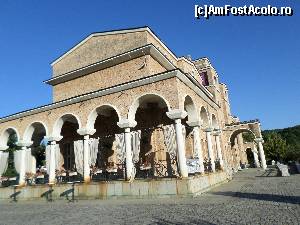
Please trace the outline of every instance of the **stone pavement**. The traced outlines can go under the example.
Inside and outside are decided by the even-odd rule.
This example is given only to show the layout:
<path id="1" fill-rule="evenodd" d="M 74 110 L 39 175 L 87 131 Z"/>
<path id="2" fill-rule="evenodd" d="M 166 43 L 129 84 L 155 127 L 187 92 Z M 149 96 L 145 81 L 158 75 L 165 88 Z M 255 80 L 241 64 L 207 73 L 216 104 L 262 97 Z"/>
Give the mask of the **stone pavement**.
<path id="1" fill-rule="evenodd" d="M 300 225 L 300 175 L 293 175 L 289 177 L 275 177 L 273 169 L 266 172 L 258 169 L 249 169 L 237 173 L 232 181 L 228 183 L 215 188 L 210 191 L 196 198 L 121 200 L 104 200 L 80 201 L 73 203 L 68 203 L 61 201 L 56 201 L 52 203 L 40 202 L 7 203 L 0 205 L 0 224 L 11 224 L 15 225 L 20 224 L 24 225 L 31 224 L 132 224 L 265 224 L 285 224 L 283 225 L 295 224 Z"/>

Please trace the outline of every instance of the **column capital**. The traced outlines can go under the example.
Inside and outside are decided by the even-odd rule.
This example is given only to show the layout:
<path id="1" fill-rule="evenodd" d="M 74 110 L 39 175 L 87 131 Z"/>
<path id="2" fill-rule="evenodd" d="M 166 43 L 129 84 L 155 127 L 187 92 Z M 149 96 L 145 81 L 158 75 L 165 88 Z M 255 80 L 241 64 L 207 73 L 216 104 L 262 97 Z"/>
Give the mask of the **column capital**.
<path id="1" fill-rule="evenodd" d="M 221 134 L 221 130 L 219 129 L 215 129 L 213 135 L 218 136 L 222 135 Z"/>
<path id="2" fill-rule="evenodd" d="M 201 127 L 202 124 L 201 121 L 187 121 L 186 123 L 191 127 Z"/>
<path id="3" fill-rule="evenodd" d="M 264 143 L 264 142 L 263 138 L 256 138 L 253 140 L 257 143 L 260 143 L 258 142 Z"/>
<path id="4" fill-rule="evenodd" d="M 8 146 L 0 146 L 0 151 L 4 151 L 8 149 L 10 147 Z"/>
<path id="5" fill-rule="evenodd" d="M 206 132 L 211 132 L 215 129 L 211 128 L 207 128 L 203 130 Z"/>
<path id="6" fill-rule="evenodd" d="M 32 145 L 34 143 L 32 141 L 28 142 L 28 141 L 21 140 L 17 142 L 17 146 L 22 147 L 28 147 Z"/>
<path id="7" fill-rule="evenodd" d="M 125 119 L 121 120 L 116 124 L 121 128 L 134 128 L 137 124 L 137 122 L 133 120 Z"/>
<path id="8" fill-rule="evenodd" d="M 187 112 L 183 110 L 179 109 L 176 109 L 172 110 L 166 113 L 166 114 L 170 119 L 174 120 L 179 119 L 183 119 L 187 116 Z"/>
<path id="9" fill-rule="evenodd" d="M 54 137 L 52 136 L 48 136 L 44 138 L 47 139 L 48 142 L 55 142 L 53 141 L 57 142 L 59 141 L 64 137 L 60 136 Z"/>
<path id="10" fill-rule="evenodd" d="M 82 136 L 91 135 L 93 135 L 96 131 L 96 129 L 89 129 L 85 128 L 81 128 L 77 130 L 77 133 Z"/>

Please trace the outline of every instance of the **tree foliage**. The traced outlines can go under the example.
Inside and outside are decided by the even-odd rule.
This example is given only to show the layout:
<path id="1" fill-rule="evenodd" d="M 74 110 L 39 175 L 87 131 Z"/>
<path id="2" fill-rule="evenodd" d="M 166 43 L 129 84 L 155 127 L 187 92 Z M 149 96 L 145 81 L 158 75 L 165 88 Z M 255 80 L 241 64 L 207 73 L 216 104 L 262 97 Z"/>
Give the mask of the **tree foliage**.
<path id="1" fill-rule="evenodd" d="M 287 162 L 290 161 L 300 161 L 300 126 L 297 126 L 289 128 L 272 130 L 270 130 L 262 131 L 264 140 L 265 140 L 264 147 L 267 159 L 271 160 Z"/>
<path id="2" fill-rule="evenodd" d="M 264 148 L 266 156 L 266 158 L 271 159 L 277 161 L 283 161 L 285 158 L 286 153 L 287 149 L 287 144 L 285 140 L 281 137 L 281 135 L 275 132 L 271 132 L 264 135 L 264 142 L 265 140 Z"/>
<path id="3" fill-rule="evenodd" d="M 14 162 L 14 151 L 18 150 L 21 148 L 16 144 L 18 140 L 17 139 L 17 135 L 15 134 L 11 134 L 9 137 L 7 145 L 9 148 L 5 151 L 8 152 L 9 152 L 8 165 L 8 167 L 6 171 L 3 175 L 3 176 L 12 177 L 17 176 L 17 173 L 15 169 Z"/>
<path id="4" fill-rule="evenodd" d="M 243 139 L 245 142 L 253 142 L 255 137 L 254 136 L 252 133 L 248 132 L 244 132 L 242 133 Z"/>

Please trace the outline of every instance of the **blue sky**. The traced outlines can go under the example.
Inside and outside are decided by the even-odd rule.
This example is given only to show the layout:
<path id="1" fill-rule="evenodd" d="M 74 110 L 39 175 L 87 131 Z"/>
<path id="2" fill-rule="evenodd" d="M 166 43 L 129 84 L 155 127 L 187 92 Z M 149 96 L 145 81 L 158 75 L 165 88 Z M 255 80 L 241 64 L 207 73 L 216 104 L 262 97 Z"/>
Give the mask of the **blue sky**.
<path id="1" fill-rule="evenodd" d="M 202 1 L 183 0 L 179 1 L 156 0 L 148 1 L 70 1 L 13 1 L 3 0 L 0 5 L 0 117 L 49 103 L 51 102 L 51 88 L 41 82 L 51 77 L 51 70 L 50 63 L 59 56 L 92 32 L 148 25 L 173 52 L 178 56 L 191 54 L 193 59 L 208 56 L 218 72 L 221 81 L 229 85 L 232 113 L 242 120 L 257 118 L 261 120 L 263 129 L 281 128 L 300 124 L 300 4 L 299 0 L 255 1 L 210 0 Z M 249 4 L 261 6 L 269 4 L 279 6 L 292 6 L 295 14 L 291 17 L 213 17 L 208 20 L 195 20 L 194 15 L 194 4 L 212 4 L 220 6 L 227 4 L 238 6 Z"/>

